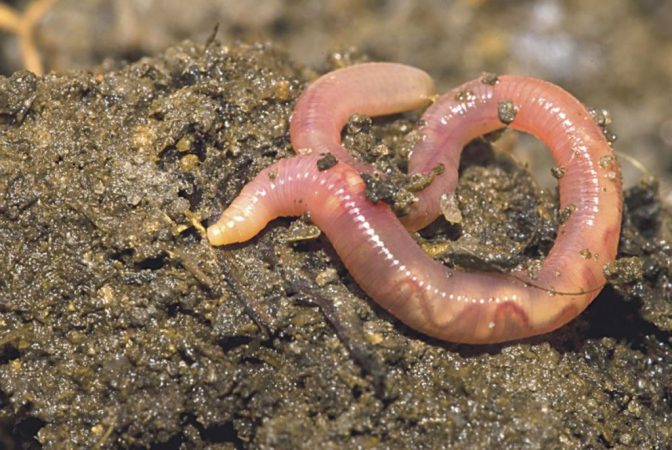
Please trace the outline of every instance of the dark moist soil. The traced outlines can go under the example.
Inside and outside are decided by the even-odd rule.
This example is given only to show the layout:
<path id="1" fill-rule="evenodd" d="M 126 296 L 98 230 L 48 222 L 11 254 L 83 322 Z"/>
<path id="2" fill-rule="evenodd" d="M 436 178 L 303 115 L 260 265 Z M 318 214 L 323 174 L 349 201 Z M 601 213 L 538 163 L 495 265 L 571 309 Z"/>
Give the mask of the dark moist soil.
<path id="1" fill-rule="evenodd" d="M 208 47 L 186 43 L 132 65 L 37 78 L 22 71 L 0 81 L 0 249 L 4 269 L 0 281 L 0 447 L 7 448 L 270 448 L 669 448 L 672 437 L 672 224 L 658 197 L 656 180 L 646 179 L 627 192 L 619 259 L 607 269 L 611 283 L 583 315 L 554 333 L 518 343 L 483 347 L 446 344 L 415 333 L 379 308 L 358 289 L 323 236 L 318 234 L 307 218 L 276 220 L 248 244 L 214 249 L 207 244 L 202 230 L 259 170 L 292 153 L 288 138 L 288 122 L 295 99 L 314 73 L 296 66 L 286 55 L 268 46 L 225 46 L 213 41 Z M 543 192 L 513 159 L 481 139 L 467 148 L 456 198 L 462 220 L 439 221 L 415 237 L 428 252 L 450 265 L 477 270 L 506 270 L 546 253 L 559 219 L 554 192 Z M 356 153 L 388 170 L 393 195 L 404 192 L 403 159 L 416 138 L 417 113 L 374 121 L 356 116 L 345 130 L 344 142 Z"/>

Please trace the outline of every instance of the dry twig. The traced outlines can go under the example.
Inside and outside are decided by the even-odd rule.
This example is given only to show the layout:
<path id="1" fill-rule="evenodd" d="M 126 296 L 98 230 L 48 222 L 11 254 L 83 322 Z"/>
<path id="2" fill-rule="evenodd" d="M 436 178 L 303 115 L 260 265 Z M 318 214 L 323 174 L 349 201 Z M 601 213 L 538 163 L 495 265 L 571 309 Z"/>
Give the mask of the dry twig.
<path id="1" fill-rule="evenodd" d="M 26 10 L 21 14 L 6 5 L 0 4 L 0 28 L 17 35 L 20 43 L 20 47 L 24 68 L 38 75 L 43 75 L 43 68 L 40 56 L 35 44 L 34 35 L 34 30 L 37 24 L 44 15 L 58 0 L 36 0 L 28 6 Z"/>

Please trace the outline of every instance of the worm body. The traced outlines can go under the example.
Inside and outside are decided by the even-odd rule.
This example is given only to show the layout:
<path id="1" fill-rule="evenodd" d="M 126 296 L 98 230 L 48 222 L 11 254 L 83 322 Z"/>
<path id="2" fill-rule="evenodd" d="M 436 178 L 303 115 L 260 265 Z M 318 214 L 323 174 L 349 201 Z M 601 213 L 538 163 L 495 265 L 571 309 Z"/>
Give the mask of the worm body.
<path id="1" fill-rule="evenodd" d="M 439 99 L 425 114 L 424 141 L 412 152 L 411 171 L 422 172 L 440 163 L 445 165 L 444 177 L 437 180 L 424 192 L 410 226 L 416 228 L 438 215 L 437 197 L 455 186 L 459 154 L 463 145 L 473 137 L 504 126 L 503 120 L 515 128 L 532 133 L 550 147 L 556 163 L 565 173 L 559 180 L 561 207 L 572 213 L 559 229 L 556 242 L 536 275 L 520 272 L 510 274 L 468 273 L 451 270 L 434 261 L 425 254 L 386 205 L 371 203 L 364 195 L 364 184 L 357 170 L 342 162 L 321 172 L 318 167 L 319 154 L 314 153 L 282 160 L 264 170 L 247 185 L 215 224 L 208 229 L 208 239 L 213 246 L 249 240 L 276 216 L 298 215 L 308 211 L 314 223 L 323 230 L 355 280 L 370 297 L 412 328 L 440 339 L 465 343 L 488 343 L 508 341 L 552 331 L 576 317 L 597 295 L 605 283 L 602 265 L 614 259 L 619 235 L 622 201 L 619 169 L 609 145 L 587 111 L 570 94 L 548 83 L 521 77 L 501 77 L 495 82 L 473 81 Z M 315 145 L 314 149 L 322 151 L 332 149 Z"/>
<path id="2" fill-rule="evenodd" d="M 414 148 L 409 160 L 409 173 L 428 173 L 440 163 L 446 168 L 426 189 L 416 194 L 418 199 L 407 216 L 401 219 L 408 229 L 417 230 L 426 226 L 440 215 L 440 198 L 442 194 L 454 191 L 457 183 L 459 159 L 463 147 L 471 140 L 486 133 L 507 127 L 533 135 L 548 147 L 562 176 L 559 184 L 561 207 L 577 207 L 571 223 L 600 222 L 613 225 L 614 218 L 620 222 L 621 187 L 620 172 L 611 148 L 602 131 L 582 104 L 570 94 L 557 86 L 539 79 L 517 76 L 502 76 L 490 79 L 486 77 L 470 81 L 440 97 L 423 115 L 422 140 Z"/>
<path id="3" fill-rule="evenodd" d="M 406 65 L 391 63 L 367 63 L 348 67 L 331 72 L 321 77 L 309 86 L 299 99 L 293 113 L 290 125 L 291 144 L 297 153 L 304 154 L 313 152 L 322 153 L 330 152 L 339 160 L 348 164 L 362 172 L 370 172 L 372 167 L 355 160 L 341 144 L 341 130 L 353 114 L 357 113 L 373 116 L 392 114 L 419 108 L 428 105 L 434 93 L 434 83 L 430 76 L 422 70 Z"/>

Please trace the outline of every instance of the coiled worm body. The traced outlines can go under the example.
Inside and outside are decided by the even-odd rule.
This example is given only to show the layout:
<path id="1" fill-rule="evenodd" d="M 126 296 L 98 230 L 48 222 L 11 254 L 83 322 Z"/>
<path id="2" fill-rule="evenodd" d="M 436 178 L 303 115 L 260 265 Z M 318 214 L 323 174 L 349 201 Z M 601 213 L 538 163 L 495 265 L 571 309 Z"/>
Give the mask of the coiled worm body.
<path id="1" fill-rule="evenodd" d="M 263 171 L 247 185 L 215 224 L 208 229 L 208 239 L 213 246 L 245 241 L 254 236 L 273 218 L 310 212 L 313 222 L 323 230 L 352 276 L 370 297 L 412 328 L 440 339 L 464 343 L 493 343 L 517 339 L 552 331 L 577 316 L 597 295 L 605 283 L 602 266 L 615 258 L 620 229 L 622 202 L 620 171 L 610 146 L 586 109 L 567 92 L 549 83 L 524 77 L 504 76 L 474 80 L 443 96 L 424 113 L 423 141 L 416 146 L 409 162 L 410 171 L 424 172 L 441 163 L 446 169 L 421 195 L 406 225 L 416 229 L 433 220 L 439 213 L 438 201 L 441 194 L 455 187 L 460 150 L 471 138 L 506 125 L 533 134 L 548 146 L 560 171 L 560 205 L 569 215 L 558 231 L 557 240 L 537 273 L 517 272 L 511 274 L 469 273 L 451 270 L 433 260 L 422 251 L 386 204 L 371 204 L 364 194 L 365 187 L 358 170 L 342 161 L 324 171 L 317 168 L 321 155 L 316 152 L 279 161 Z M 306 129 L 293 124 L 292 134 L 309 133 L 313 150 L 333 152 L 333 142 L 320 147 L 319 136 L 329 136 L 334 131 Z M 358 79 L 350 77 L 358 104 L 376 104 L 380 99 L 356 89 Z M 342 83 L 332 79 L 322 87 L 327 90 L 335 83 L 343 93 L 333 97 L 337 103 L 348 103 L 350 99 Z M 360 110 L 367 114 L 386 113 L 389 108 Z M 395 85 L 394 73 L 386 73 L 385 84 Z M 401 91 L 408 80 L 402 79 L 397 87 Z M 332 109 L 352 110 L 341 105 Z M 292 142 L 306 142 L 294 137 Z"/>
<path id="2" fill-rule="evenodd" d="M 373 167 L 355 160 L 341 144 L 341 130 L 354 113 L 376 116 L 398 113 L 419 108 L 428 105 L 435 92 L 433 81 L 427 73 L 419 69 L 405 65 L 393 63 L 366 63 L 343 68 L 327 74 L 312 83 L 300 97 L 292 115 L 290 130 L 291 143 L 297 153 L 304 154 L 313 152 L 322 153 L 330 152 L 340 161 L 347 163 L 361 172 L 371 172 Z"/>

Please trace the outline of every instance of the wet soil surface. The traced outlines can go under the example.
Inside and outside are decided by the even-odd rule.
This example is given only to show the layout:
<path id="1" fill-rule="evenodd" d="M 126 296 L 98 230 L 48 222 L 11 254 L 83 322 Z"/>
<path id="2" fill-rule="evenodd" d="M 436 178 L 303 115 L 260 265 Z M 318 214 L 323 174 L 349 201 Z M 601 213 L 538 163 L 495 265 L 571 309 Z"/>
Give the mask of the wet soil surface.
<path id="1" fill-rule="evenodd" d="M 353 53 L 375 60 L 407 63 L 430 72 L 441 93 L 479 75 L 482 71 L 530 75 L 558 83 L 590 106 L 608 109 L 617 125 L 619 151 L 638 159 L 661 180 L 661 194 L 669 208 L 672 204 L 672 115 L 668 93 L 672 74 L 672 2 L 652 0 L 612 0 L 608 2 L 572 0 L 522 0 L 514 1 L 480 0 L 256 0 L 252 2 L 233 0 L 108 0 L 59 0 L 38 23 L 35 39 L 47 69 L 58 71 L 92 67 L 110 59 L 134 61 L 146 55 L 155 55 L 186 38 L 203 43 L 217 23 L 222 42 L 272 42 L 288 50 L 293 59 L 323 71 L 333 63 L 348 63 Z M 10 33 L 0 33 L 0 73 L 10 74 L 21 68 L 21 47 Z M 518 155 L 533 168 L 540 162 L 540 147 L 520 142 Z M 23 12 L 38 0 L 13 0 L 5 1 Z M 627 163 L 624 168 L 627 184 L 639 175 Z M 548 179 L 543 185 L 553 186 L 553 178 Z"/>
<path id="2" fill-rule="evenodd" d="M 659 199 L 657 181 L 646 177 L 627 191 L 619 259 L 607 269 L 610 284 L 582 316 L 554 333 L 518 343 L 481 347 L 444 344 L 413 332 L 379 308 L 358 289 L 324 237 L 305 218 L 276 220 L 251 242 L 222 249 L 209 247 L 202 230 L 259 170 L 291 153 L 287 125 L 296 96 L 316 74 L 295 64 L 287 55 L 269 46 L 225 46 L 215 41 L 207 45 L 183 44 L 128 66 L 103 65 L 97 71 L 35 77 L 22 71 L 0 81 L 0 252 L 4 269 L 0 275 L 0 446 L 7 448 L 391 448 L 668 448 L 672 430 L 672 221 Z M 551 244 L 559 218 L 554 191 L 543 191 L 521 165 L 497 148 L 507 135 L 493 143 L 481 139 L 467 148 L 456 198 L 463 217 L 459 223 L 436 222 L 416 238 L 430 254 L 453 266 L 476 270 L 504 270 L 543 256 Z M 415 140 L 417 113 L 380 120 L 354 117 L 344 132 L 344 141 L 354 152 L 401 173 L 405 154 Z"/>

